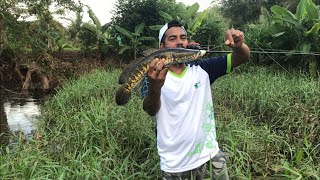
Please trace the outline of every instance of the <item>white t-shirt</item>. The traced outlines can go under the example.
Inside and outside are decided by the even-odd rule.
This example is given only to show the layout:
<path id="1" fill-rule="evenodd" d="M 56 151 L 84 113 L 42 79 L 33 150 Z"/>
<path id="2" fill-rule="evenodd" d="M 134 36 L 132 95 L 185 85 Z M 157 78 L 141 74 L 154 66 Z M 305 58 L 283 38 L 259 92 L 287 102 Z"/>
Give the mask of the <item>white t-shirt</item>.
<path id="1" fill-rule="evenodd" d="M 157 122 L 157 144 L 160 161 L 161 170 L 173 173 L 187 171 L 198 167 L 205 163 L 218 153 L 219 149 L 216 139 L 216 132 L 213 105 L 211 91 L 211 83 L 217 78 L 229 72 L 228 67 L 227 56 L 224 57 L 216 58 L 212 62 L 208 61 L 199 65 L 188 65 L 181 75 L 177 75 L 169 71 L 164 84 L 161 90 L 161 107 L 156 116 Z M 215 64 L 220 67 L 219 72 L 212 72 L 216 67 L 211 66 Z M 216 64 L 215 62 L 220 62 Z"/>

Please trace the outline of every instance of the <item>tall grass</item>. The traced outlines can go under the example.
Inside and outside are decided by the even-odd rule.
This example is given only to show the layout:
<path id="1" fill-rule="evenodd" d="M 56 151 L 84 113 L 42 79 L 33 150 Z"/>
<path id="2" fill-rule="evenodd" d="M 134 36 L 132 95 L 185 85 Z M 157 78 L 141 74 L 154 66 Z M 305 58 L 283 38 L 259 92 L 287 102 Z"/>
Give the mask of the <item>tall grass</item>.
<path id="1" fill-rule="evenodd" d="M 320 80 L 311 80 L 307 77 L 302 75 L 288 75 L 282 72 L 272 72 L 265 68 L 253 69 L 243 73 L 230 75 L 218 80 L 215 85 L 213 91 L 217 113 L 217 118 L 220 122 L 221 127 L 218 132 L 222 145 L 228 153 L 231 167 L 230 169 L 236 176 L 248 178 L 249 177 L 259 177 L 276 176 L 294 178 L 306 177 L 315 179 L 319 179 L 320 171 L 320 144 L 319 140 L 320 128 Z"/>
<path id="2" fill-rule="evenodd" d="M 142 101 L 138 96 L 134 96 L 126 106 L 117 106 L 114 101 L 115 92 L 119 86 L 117 82 L 120 70 L 101 70 L 69 82 L 44 106 L 39 128 L 34 137 L 26 141 L 19 136 L 15 137 L 11 145 L 2 147 L 0 151 L 0 179 L 18 179 L 22 177 L 34 179 L 159 179 L 159 161 L 156 148 L 155 133 L 155 119 L 148 116 L 142 109 Z M 298 179 L 319 179 L 320 169 L 319 117 L 320 112 L 319 103 L 320 83 L 303 76 L 289 76 L 282 73 L 275 73 L 262 68 L 250 70 L 241 74 L 235 73 L 219 79 L 215 84 L 213 89 L 218 135 L 220 145 L 228 154 L 228 163 L 230 178 L 239 179 L 253 179 L 271 177 Z"/>
<path id="3" fill-rule="evenodd" d="M 67 179 L 82 179 L 86 178 L 101 179 L 134 179 L 138 178 L 149 179 L 155 179 L 159 170 L 158 159 L 155 142 L 155 123 L 154 119 L 149 117 L 141 108 L 141 100 L 135 95 L 126 106 L 117 106 L 113 99 L 116 91 L 119 86 L 117 83 L 120 70 L 99 71 L 70 82 L 60 91 L 45 105 L 39 131 L 42 136 L 39 140 L 31 141 L 27 143 L 21 143 L 19 150 L 7 148 L 0 156 L 3 156 L 1 170 L 1 176 L 8 178 L 25 177 L 36 178 L 43 177 L 56 179 L 62 177 L 67 177 Z M 28 166 L 34 164 L 34 169 Z M 14 158 L 19 159 L 17 164 Z M 21 166 L 20 163 L 27 163 Z"/>

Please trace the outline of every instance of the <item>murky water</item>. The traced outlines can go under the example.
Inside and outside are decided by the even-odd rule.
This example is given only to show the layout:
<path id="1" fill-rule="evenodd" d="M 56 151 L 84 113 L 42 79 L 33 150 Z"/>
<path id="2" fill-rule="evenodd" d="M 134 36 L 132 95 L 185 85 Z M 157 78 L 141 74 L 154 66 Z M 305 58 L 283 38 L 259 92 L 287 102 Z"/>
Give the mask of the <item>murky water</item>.
<path id="1" fill-rule="evenodd" d="M 36 129 L 38 119 L 41 113 L 41 104 L 49 97 L 42 91 L 32 91 L 27 93 L 23 93 L 17 88 L 10 87 L 6 87 L 0 86 L 0 93 L 1 97 L 0 102 L 0 133 L 17 132 L 21 132 L 25 135 L 31 135 L 32 131 Z"/>

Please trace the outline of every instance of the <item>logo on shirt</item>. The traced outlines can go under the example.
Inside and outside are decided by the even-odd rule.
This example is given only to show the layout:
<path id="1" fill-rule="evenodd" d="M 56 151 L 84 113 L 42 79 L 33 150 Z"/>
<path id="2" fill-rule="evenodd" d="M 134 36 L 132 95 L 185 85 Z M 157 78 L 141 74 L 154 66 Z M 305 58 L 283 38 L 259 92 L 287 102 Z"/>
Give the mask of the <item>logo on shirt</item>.
<path id="1" fill-rule="evenodd" d="M 197 90 L 200 86 L 200 81 L 196 83 L 195 82 L 194 86 Z"/>

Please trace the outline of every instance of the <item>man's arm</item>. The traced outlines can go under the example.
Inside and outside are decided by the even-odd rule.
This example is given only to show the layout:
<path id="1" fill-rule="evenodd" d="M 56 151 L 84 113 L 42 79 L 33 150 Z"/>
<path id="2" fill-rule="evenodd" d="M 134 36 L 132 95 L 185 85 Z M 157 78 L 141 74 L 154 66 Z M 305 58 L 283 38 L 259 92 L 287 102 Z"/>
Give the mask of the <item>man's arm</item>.
<path id="1" fill-rule="evenodd" d="M 151 62 L 149 66 L 148 74 L 149 80 L 148 93 L 144 100 L 143 105 L 143 109 L 151 116 L 155 116 L 160 109 L 161 105 L 160 94 L 161 96 L 161 89 L 164 83 L 166 75 L 168 70 L 167 68 L 163 69 L 162 69 L 164 65 L 164 60 L 161 60 L 157 58 Z"/>
<path id="2" fill-rule="evenodd" d="M 232 68 L 234 68 L 238 66 L 243 63 L 248 61 L 250 57 L 250 50 L 248 46 L 244 43 L 244 35 L 242 31 L 236 30 L 232 28 L 233 29 L 227 30 L 227 31 L 225 35 L 226 39 L 225 44 L 231 48 L 232 48 Z"/>

